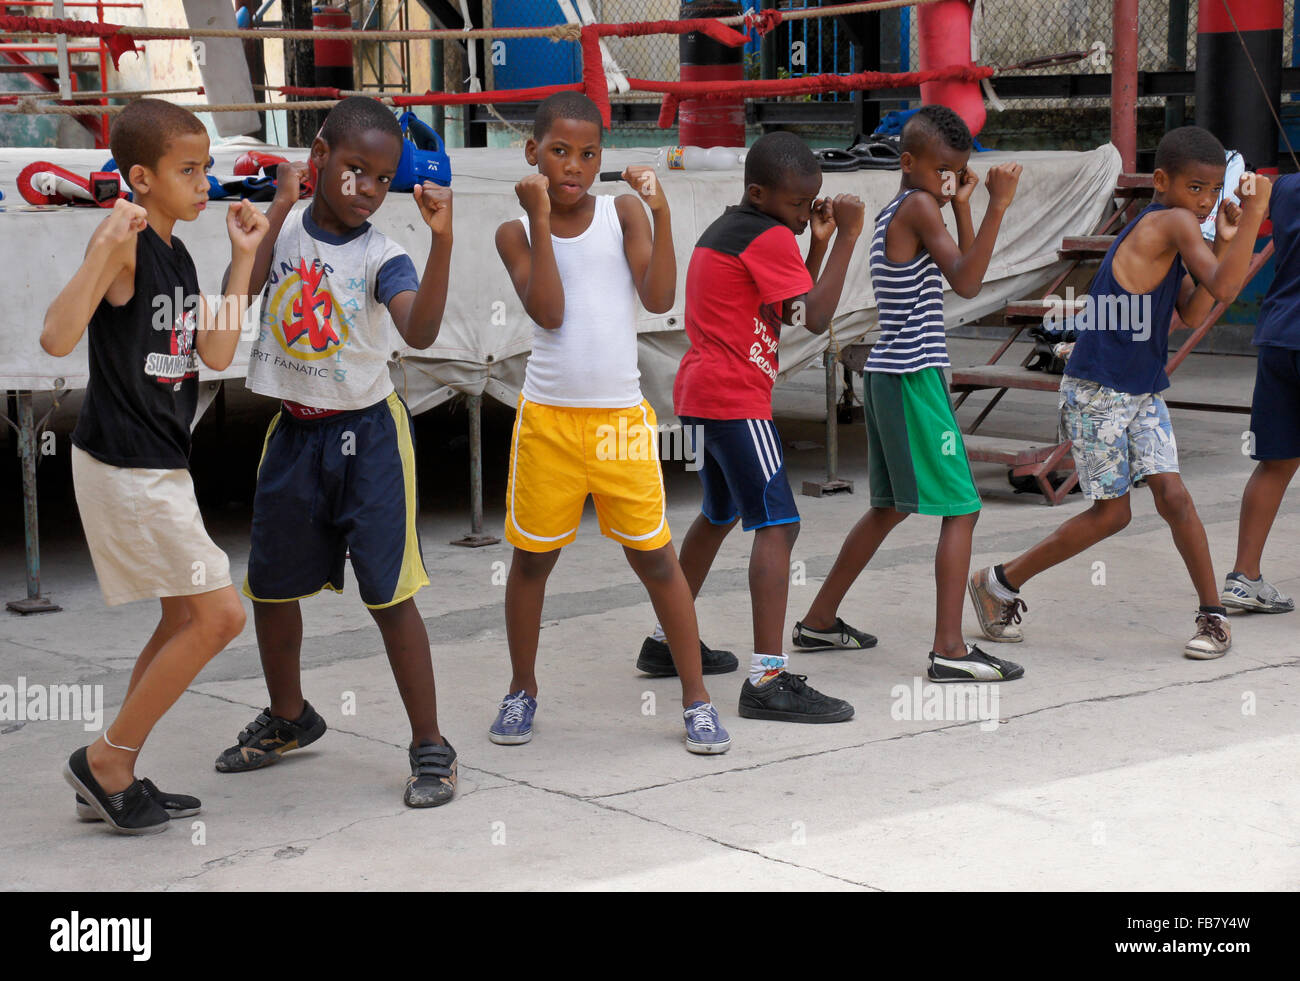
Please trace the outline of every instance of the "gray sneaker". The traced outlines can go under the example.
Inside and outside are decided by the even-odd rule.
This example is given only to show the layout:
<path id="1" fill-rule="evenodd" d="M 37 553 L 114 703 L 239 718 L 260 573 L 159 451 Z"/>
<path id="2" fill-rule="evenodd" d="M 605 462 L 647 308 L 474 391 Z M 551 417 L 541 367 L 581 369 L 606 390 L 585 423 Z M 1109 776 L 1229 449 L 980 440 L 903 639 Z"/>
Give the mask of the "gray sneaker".
<path id="1" fill-rule="evenodd" d="M 1261 577 L 1256 580 L 1250 580 L 1241 573 L 1233 572 L 1227 575 L 1221 597 L 1222 604 L 1231 609 L 1268 613 L 1281 613 L 1290 612 L 1295 609 L 1294 599 L 1283 597 L 1275 587 Z"/>
<path id="2" fill-rule="evenodd" d="M 993 574 L 990 567 L 978 571 L 971 576 L 968 585 L 968 591 L 983 633 L 987 639 L 998 642 L 1013 643 L 1023 642 L 1023 635 L 1020 625 L 1022 612 L 1027 611 L 1027 606 L 1018 595 L 1009 601 L 1002 601 L 994 595 L 990 587 L 990 580 Z"/>
<path id="3" fill-rule="evenodd" d="M 1201 660 L 1215 659 L 1224 655 L 1231 648 L 1231 639 L 1230 626 L 1227 618 L 1216 614 L 1197 611 L 1196 617 L 1196 634 L 1185 646 L 1184 653 L 1186 657 Z"/>

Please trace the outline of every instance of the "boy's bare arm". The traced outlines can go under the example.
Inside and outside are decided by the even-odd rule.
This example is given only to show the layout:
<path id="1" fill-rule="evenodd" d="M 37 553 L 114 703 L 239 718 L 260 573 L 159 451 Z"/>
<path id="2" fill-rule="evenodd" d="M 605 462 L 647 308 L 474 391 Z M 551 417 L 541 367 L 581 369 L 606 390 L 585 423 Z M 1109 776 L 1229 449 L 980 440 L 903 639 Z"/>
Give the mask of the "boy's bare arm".
<path id="1" fill-rule="evenodd" d="M 801 302 L 807 311 L 803 324 L 813 334 L 823 334 L 830 326 L 840 299 L 853 250 L 862 230 L 866 207 L 856 195 L 841 194 L 833 198 L 832 215 L 837 234 L 821 275 L 807 294 L 786 301 L 783 308 L 783 320 L 788 323 L 796 323 L 795 317 Z"/>
<path id="2" fill-rule="evenodd" d="M 535 323 L 546 329 L 556 329 L 564 322 L 564 294 L 551 243 L 549 216 L 548 178 L 541 174 L 533 174 L 518 183 L 514 190 L 528 215 L 531 235 L 526 234 L 520 221 L 509 221 L 500 226 L 496 236 L 497 249 L 526 312 Z"/>
<path id="3" fill-rule="evenodd" d="M 439 333 L 447 299 L 452 241 L 452 192 L 427 181 L 414 188 L 414 195 L 422 217 L 431 230 L 432 241 L 418 291 L 402 291 L 391 298 L 388 308 L 398 332 L 409 346 L 418 349 L 426 349 L 434 343 Z"/>
<path id="4" fill-rule="evenodd" d="M 960 182 L 951 201 L 958 232 L 957 241 L 959 251 L 964 254 L 971 249 L 975 236 L 970 206 L 970 199 L 979 182 L 978 177 L 967 167 L 960 176 Z"/>
<path id="5" fill-rule="evenodd" d="M 928 251 L 955 292 L 965 298 L 972 298 L 978 295 L 989 264 L 1003 217 L 1014 196 L 1021 168 L 1019 164 L 1007 163 L 994 166 L 986 177 L 990 200 L 979 230 L 967 251 L 962 251 L 952 237 L 943 221 L 938 202 L 930 194 L 916 194 L 907 199 L 896 214 L 895 223 L 902 221 L 900 230 L 911 233 Z"/>
<path id="6" fill-rule="evenodd" d="M 624 235 L 624 250 L 642 305 L 651 313 L 665 313 L 672 309 L 676 294 L 676 265 L 668 203 L 653 168 L 642 165 L 628 166 L 622 175 L 624 180 L 635 189 L 650 209 L 653 223 L 653 233 L 642 208 L 628 194 L 616 198 L 616 205 Z"/>
<path id="7" fill-rule="evenodd" d="M 1164 218 L 1164 227 L 1174 248 L 1178 250 L 1188 271 L 1214 299 L 1230 303 L 1243 286 L 1253 253 L 1258 230 L 1268 213 L 1271 184 L 1265 176 L 1247 173 L 1243 175 L 1238 192 L 1242 213 L 1238 228 L 1221 257 L 1217 257 L 1204 240 L 1194 215 L 1184 209 L 1172 209 Z"/>
<path id="8" fill-rule="evenodd" d="M 814 202 L 810 222 L 811 239 L 805 265 L 812 280 L 817 281 L 830 239 L 836 227 L 833 212 L 833 202 L 831 198 L 823 198 Z"/>
<path id="9" fill-rule="evenodd" d="M 269 224 L 269 230 L 258 247 L 249 284 L 250 294 L 259 294 L 266 284 L 274 254 L 274 248 L 284 221 L 299 198 L 301 183 L 309 179 L 309 168 L 306 162 L 286 162 L 277 166 L 276 194 L 266 214 Z"/>
<path id="10" fill-rule="evenodd" d="M 214 317 L 201 295 L 198 300 L 202 322 L 195 339 L 195 348 L 199 356 L 210 369 L 223 370 L 233 361 L 240 338 L 243 321 L 249 305 L 250 280 L 257 252 L 267 233 L 269 225 L 267 217 L 248 201 L 242 199 L 229 207 L 227 214 L 227 228 L 231 243 L 232 258 L 218 310 Z"/>
<path id="11" fill-rule="evenodd" d="M 100 302 L 107 297 L 114 306 L 124 305 L 133 296 L 136 237 L 147 225 L 147 213 L 143 207 L 120 199 L 92 235 L 80 267 L 47 309 L 40 338 L 41 349 L 56 357 L 66 356 L 77 346 Z"/>
<path id="12" fill-rule="evenodd" d="M 1196 328 L 1204 320 L 1216 302 L 1212 294 L 1197 283 L 1191 275 L 1185 275 L 1181 285 L 1177 306 L 1178 314 L 1189 327 Z M 1216 260 L 1221 260 L 1239 227 L 1242 214 L 1242 209 L 1229 199 L 1225 199 L 1220 209 L 1216 222 L 1216 236 L 1212 249 Z"/>

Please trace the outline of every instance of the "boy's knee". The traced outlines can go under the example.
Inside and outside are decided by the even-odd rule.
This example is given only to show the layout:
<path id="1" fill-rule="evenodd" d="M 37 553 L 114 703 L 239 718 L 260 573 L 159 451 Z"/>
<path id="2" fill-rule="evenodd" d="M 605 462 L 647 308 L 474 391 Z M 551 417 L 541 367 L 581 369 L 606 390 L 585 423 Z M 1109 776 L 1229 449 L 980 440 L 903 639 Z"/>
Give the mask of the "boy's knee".
<path id="1" fill-rule="evenodd" d="M 246 616 L 242 603 L 233 589 L 227 589 L 205 599 L 191 612 L 191 620 L 210 640 L 219 650 L 235 639 L 243 630 L 246 623 Z"/>
<path id="2" fill-rule="evenodd" d="M 1192 508 L 1192 501 L 1190 495 L 1183 484 L 1179 483 L 1174 485 L 1165 487 L 1154 494 L 1157 511 L 1167 522 L 1176 522 L 1186 519 Z"/>
<path id="3" fill-rule="evenodd" d="M 1099 501 L 1094 506 L 1094 513 L 1102 527 L 1104 534 L 1108 536 L 1115 534 L 1127 527 L 1131 520 L 1131 509 L 1128 502 L 1128 497 L 1118 499 Z"/>
<path id="4" fill-rule="evenodd" d="M 516 548 L 512 559 L 511 574 L 530 580 L 546 579 L 556 560 L 558 550 L 549 552 L 530 552 L 522 549 Z"/>
<path id="5" fill-rule="evenodd" d="M 647 550 L 624 549 L 629 562 L 640 578 L 656 582 L 667 581 L 673 577 L 677 564 L 668 545 L 657 549 Z"/>

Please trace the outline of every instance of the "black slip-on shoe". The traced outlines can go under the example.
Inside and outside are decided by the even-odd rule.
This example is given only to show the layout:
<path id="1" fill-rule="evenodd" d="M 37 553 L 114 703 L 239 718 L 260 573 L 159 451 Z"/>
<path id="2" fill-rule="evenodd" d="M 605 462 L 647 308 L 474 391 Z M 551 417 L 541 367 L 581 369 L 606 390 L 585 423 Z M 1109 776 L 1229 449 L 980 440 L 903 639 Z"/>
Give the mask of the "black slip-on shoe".
<path id="1" fill-rule="evenodd" d="M 146 793 L 156 801 L 167 813 L 170 819 L 177 819 L 192 816 L 199 813 L 201 809 L 201 801 L 193 796 L 167 793 L 159 790 L 149 778 L 142 778 L 140 781 Z M 76 794 L 76 811 L 78 819 L 85 822 L 90 822 L 102 820 L 100 816 L 81 795 Z"/>
<path id="2" fill-rule="evenodd" d="M 91 773 L 87 758 L 87 747 L 81 747 L 73 753 L 64 765 L 63 774 L 65 779 L 111 829 L 119 833 L 129 835 L 145 835 L 159 833 L 167 828 L 169 821 L 167 813 L 145 790 L 141 781 L 137 779 L 123 791 L 113 794 L 106 793 Z"/>
<path id="3" fill-rule="evenodd" d="M 677 670 L 672 660 L 669 645 L 663 641 L 658 641 L 651 637 L 645 637 L 635 668 L 644 673 L 656 677 L 677 677 Z M 732 652 L 712 650 L 700 641 L 701 653 L 702 673 L 706 675 L 727 673 L 737 670 L 738 660 Z"/>

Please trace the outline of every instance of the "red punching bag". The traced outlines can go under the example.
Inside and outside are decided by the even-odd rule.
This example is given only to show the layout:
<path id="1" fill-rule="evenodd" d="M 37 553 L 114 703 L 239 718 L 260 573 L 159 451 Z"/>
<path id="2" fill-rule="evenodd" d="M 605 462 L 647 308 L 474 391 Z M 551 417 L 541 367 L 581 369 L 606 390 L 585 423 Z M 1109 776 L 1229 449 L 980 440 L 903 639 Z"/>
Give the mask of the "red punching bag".
<path id="1" fill-rule="evenodd" d="M 944 0 L 944 2 L 927 4 L 918 8 L 919 67 L 921 71 L 956 66 L 974 66 L 971 57 L 971 34 L 972 8 L 968 0 Z M 982 91 L 979 82 L 949 80 L 927 82 L 920 85 L 923 103 L 944 105 L 955 111 L 966 123 L 973 135 L 978 134 L 984 125 L 986 115 Z"/>

